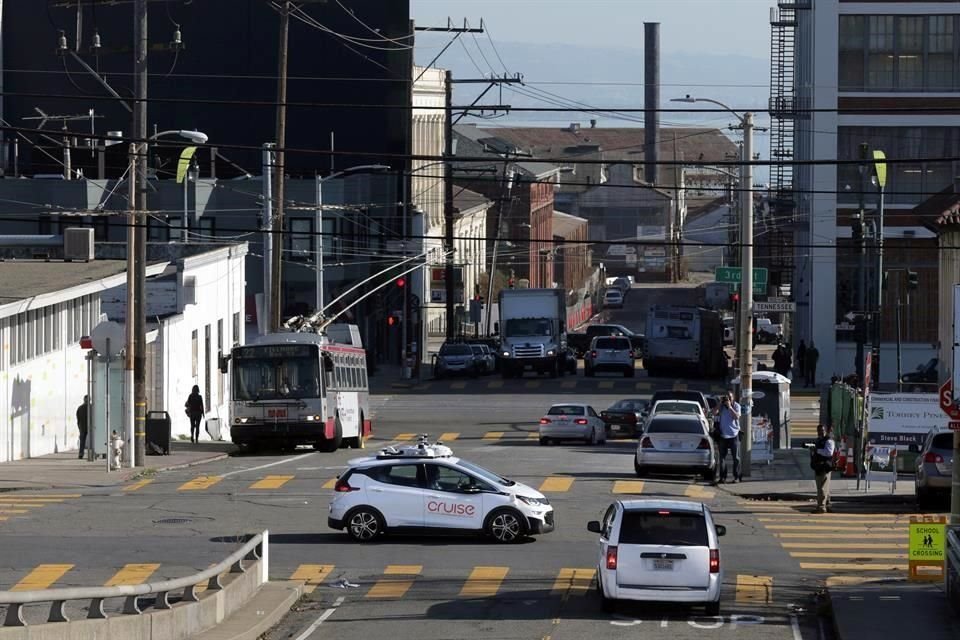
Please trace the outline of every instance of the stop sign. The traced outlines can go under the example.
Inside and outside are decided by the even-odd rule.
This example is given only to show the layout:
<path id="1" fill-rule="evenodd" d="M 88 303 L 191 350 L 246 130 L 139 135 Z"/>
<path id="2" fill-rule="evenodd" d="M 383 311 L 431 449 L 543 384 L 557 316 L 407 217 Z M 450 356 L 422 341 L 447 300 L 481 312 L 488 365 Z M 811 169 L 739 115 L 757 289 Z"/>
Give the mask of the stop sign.
<path id="1" fill-rule="evenodd" d="M 948 379 L 939 389 L 939 402 L 942 409 L 948 416 L 954 420 L 960 420 L 960 407 L 954 403 L 953 394 L 953 388 L 952 380 Z"/>

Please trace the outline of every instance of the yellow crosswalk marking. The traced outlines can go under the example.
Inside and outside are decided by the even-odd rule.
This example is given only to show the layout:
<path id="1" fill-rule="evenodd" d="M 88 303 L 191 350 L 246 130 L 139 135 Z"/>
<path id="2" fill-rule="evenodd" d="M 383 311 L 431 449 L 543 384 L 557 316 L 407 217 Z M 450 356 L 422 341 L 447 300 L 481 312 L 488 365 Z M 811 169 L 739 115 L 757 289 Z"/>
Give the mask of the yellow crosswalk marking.
<path id="1" fill-rule="evenodd" d="M 575 389 L 577 385 L 577 380 L 565 380 L 560 385 L 562 389 Z"/>
<path id="2" fill-rule="evenodd" d="M 614 482 L 612 493 L 617 494 L 639 494 L 643 492 L 644 486 L 644 481 L 636 481 L 618 480 Z"/>
<path id="3" fill-rule="evenodd" d="M 552 476 L 545 479 L 540 486 L 538 490 L 542 493 L 555 492 L 568 492 L 574 483 L 574 478 L 563 476 Z"/>
<path id="4" fill-rule="evenodd" d="M 857 514 L 827 513 L 821 514 L 794 512 L 787 513 L 765 513 L 759 514 L 759 520 L 764 522 L 819 521 L 824 524 L 842 521 L 849 521 L 858 523 L 869 522 L 901 523 L 905 524 L 909 523 L 909 516 L 903 516 L 876 514 Z"/>
<path id="5" fill-rule="evenodd" d="M 614 382 L 610 380 L 606 380 L 602 381 L 599 381 L 597 385 L 599 389 L 612 389 L 614 386 Z"/>
<path id="6" fill-rule="evenodd" d="M 819 551 L 801 552 L 790 551 L 790 556 L 797 558 L 828 558 L 851 559 L 851 552 L 823 552 Z M 871 553 L 862 557 L 866 560 L 905 560 L 908 556 L 904 553 L 900 554 L 896 553 Z"/>
<path id="7" fill-rule="evenodd" d="M 425 383 L 417 385 L 412 388 L 417 391 L 425 391 L 429 390 L 432 384 L 432 383 L 427 382 L 429 383 Z"/>
<path id="8" fill-rule="evenodd" d="M 540 432 L 537 431 L 533 432 L 529 432 L 527 435 L 527 439 L 530 440 L 538 440 L 539 438 L 539 433 Z"/>
<path id="9" fill-rule="evenodd" d="M 908 534 L 905 530 L 901 532 L 897 531 L 888 533 L 863 533 L 838 536 L 830 536 L 831 539 L 884 539 L 888 538 L 893 539 L 908 539 Z M 773 533 L 774 536 L 780 538 L 803 538 L 824 539 L 824 533 L 821 529 L 818 533 Z"/>
<path id="10" fill-rule="evenodd" d="M 185 483 L 178 487 L 178 491 L 192 491 L 208 489 L 221 481 L 223 477 L 217 476 L 200 476 Z"/>
<path id="11" fill-rule="evenodd" d="M 401 433 L 394 436 L 393 440 L 398 441 L 407 441 L 411 440 L 415 438 L 417 434 L 409 433 Z"/>
<path id="12" fill-rule="evenodd" d="M 0 514 L 5 515 L 18 515 L 28 513 L 28 510 L 24 509 L 0 509 Z"/>
<path id="13" fill-rule="evenodd" d="M 484 434 L 482 439 L 490 441 L 494 440 L 498 440 L 502 438 L 505 432 L 499 431 L 491 431 Z"/>
<path id="14" fill-rule="evenodd" d="M 0 502 L 0 508 L 41 508 L 48 505 L 57 503 L 51 502 Z"/>
<path id="15" fill-rule="evenodd" d="M 252 484 L 249 488 L 258 490 L 271 489 L 278 489 L 295 477 L 292 475 L 269 475 Z"/>
<path id="16" fill-rule="evenodd" d="M 801 569 L 820 570 L 824 570 L 881 571 L 886 571 L 890 572 L 899 571 L 905 571 L 909 568 L 907 564 L 875 564 L 853 563 L 800 563 Z"/>
<path id="17" fill-rule="evenodd" d="M 490 597 L 496 595 L 503 580 L 509 572 L 509 568 L 505 567 L 483 566 L 477 566 L 472 571 L 467 581 L 460 592 L 460 596 L 475 597 Z"/>
<path id="18" fill-rule="evenodd" d="M 127 486 L 123 488 L 123 491 L 128 492 L 133 492 L 138 490 L 152 483 L 154 479 L 143 479 Z"/>
<path id="19" fill-rule="evenodd" d="M 318 585 L 322 584 L 334 569 L 334 565 L 326 564 L 301 564 L 290 577 L 291 580 L 297 580 L 305 582 L 304 591 L 310 593 L 314 591 Z"/>
<path id="20" fill-rule="evenodd" d="M 715 492 L 700 485 L 689 485 L 684 492 L 685 496 L 697 499 L 710 499 L 715 496 Z"/>
<path id="21" fill-rule="evenodd" d="M 594 578 L 595 573 L 595 569 L 575 568 L 562 568 L 559 573 L 555 581 L 552 591 L 555 594 L 564 594 L 575 591 L 587 591 L 590 587 Z"/>
<path id="22" fill-rule="evenodd" d="M 0 516 L 0 521 L 6 521 L 8 518 L 5 516 Z"/>
<path id="23" fill-rule="evenodd" d="M 127 564 L 122 568 L 103 586 L 137 585 L 144 583 L 160 566 L 160 564 Z"/>
<path id="24" fill-rule="evenodd" d="M 637 382 L 634 386 L 637 391 L 649 391 L 652 387 L 651 383 L 647 382 Z"/>
<path id="25" fill-rule="evenodd" d="M 761 603 L 768 604 L 772 601 L 773 578 L 770 576 L 738 574 L 736 581 L 736 594 L 735 598 L 737 603 Z"/>
<path id="26" fill-rule="evenodd" d="M 540 381 L 536 380 L 530 380 L 526 382 L 525 381 L 524 387 L 527 389 L 536 389 L 540 387 L 541 383 Z"/>
<path id="27" fill-rule="evenodd" d="M 334 489 L 336 483 L 338 479 L 339 478 L 331 478 L 322 485 L 322 489 L 330 490 Z"/>
<path id="28" fill-rule="evenodd" d="M 687 390 L 688 386 L 686 383 L 679 382 L 675 382 L 673 386 L 673 390 L 676 391 L 683 391 Z"/>
<path id="29" fill-rule="evenodd" d="M 15 500 L 22 499 L 30 501 L 37 500 L 54 499 L 59 500 L 82 497 L 82 494 L 34 494 L 25 493 L 21 494 L 13 494 L 4 496 L 4 499 L 8 499 Z"/>
<path id="30" fill-rule="evenodd" d="M 834 542 L 826 543 L 810 543 L 800 542 L 794 543 L 788 542 L 784 542 L 780 545 L 786 549 L 885 549 L 907 549 L 909 544 L 901 543 L 866 543 L 862 542 L 852 543 L 838 543 Z"/>
<path id="31" fill-rule="evenodd" d="M 853 576 L 841 575 L 839 576 L 831 576 L 826 579 L 826 586 L 830 587 L 839 586 L 853 586 L 886 579 L 885 578 L 876 576 Z"/>
<path id="32" fill-rule="evenodd" d="M 451 389 L 458 390 L 462 390 L 466 388 L 466 382 L 464 381 L 456 381 L 452 383 L 451 384 Z"/>
<path id="33" fill-rule="evenodd" d="M 450 432 L 444 433 L 439 437 L 439 440 L 445 443 L 453 442 L 453 441 L 457 440 L 460 434 L 455 432 Z"/>
<path id="34" fill-rule="evenodd" d="M 0 500 L 4 503 L 21 503 L 44 504 L 54 504 L 64 502 L 65 498 L 26 497 L 14 496 L 3 496 Z"/>
<path id="35" fill-rule="evenodd" d="M 835 526 L 832 524 L 814 525 L 792 525 L 770 524 L 765 525 L 766 528 L 771 530 L 796 531 L 813 531 L 836 532 L 846 531 L 849 532 L 859 532 L 868 531 L 872 532 L 883 531 L 892 531 L 897 529 L 895 527 L 887 526 L 874 526 L 868 527 L 846 526 Z"/>
<path id="36" fill-rule="evenodd" d="M 71 569 L 73 568 L 74 564 L 41 564 L 35 568 L 15 585 L 11 589 L 11 591 L 26 591 L 47 589 Z"/>
<path id="37" fill-rule="evenodd" d="M 503 380 L 495 380 L 489 382 L 487 386 L 488 389 L 498 389 L 503 388 L 504 384 Z"/>
<path id="38" fill-rule="evenodd" d="M 388 565 L 384 572 L 385 578 L 378 580 L 365 596 L 369 598 L 399 598 L 405 595 L 414 583 L 413 579 L 422 572 L 422 565 Z"/>
<path id="39" fill-rule="evenodd" d="M 901 521 L 890 519 L 845 518 L 829 519 L 821 521 L 824 526 L 845 525 L 878 525 L 893 526 L 899 524 L 907 527 L 908 521 Z M 771 525 L 765 523 L 777 523 L 784 524 L 816 521 L 818 518 L 812 518 L 808 515 L 789 518 L 773 518 L 761 517 L 757 520 L 765 524 L 763 525 L 771 529 Z M 869 528 L 873 527 L 864 527 L 864 529 Z"/>

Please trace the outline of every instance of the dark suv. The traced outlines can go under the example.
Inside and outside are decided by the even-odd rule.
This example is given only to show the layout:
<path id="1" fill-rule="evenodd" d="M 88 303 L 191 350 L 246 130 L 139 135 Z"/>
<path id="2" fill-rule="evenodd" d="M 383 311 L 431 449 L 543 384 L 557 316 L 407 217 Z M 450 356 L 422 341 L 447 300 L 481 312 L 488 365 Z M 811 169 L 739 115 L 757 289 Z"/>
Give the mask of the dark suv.
<path id="1" fill-rule="evenodd" d="M 931 390 L 932 385 L 936 385 L 938 381 L 938 358 L 931 358 L 927 363 L 918 366 L 915 371 L 902 375 L 901 382 L 906 386 L 908 391 L 918 391 Z"/>

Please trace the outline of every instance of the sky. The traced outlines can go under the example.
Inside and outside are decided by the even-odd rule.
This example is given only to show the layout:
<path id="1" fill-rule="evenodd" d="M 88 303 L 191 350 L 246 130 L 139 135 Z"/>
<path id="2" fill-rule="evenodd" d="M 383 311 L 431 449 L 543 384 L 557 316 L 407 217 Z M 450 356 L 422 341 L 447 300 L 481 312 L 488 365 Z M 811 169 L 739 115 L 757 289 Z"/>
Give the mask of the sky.
<path id="1" fill-rule="evenodd" d="M 472 26 L 478 26 L 482 17 L 495 40 L 534 43 L 569 43 L 582 45 L 642 48 L 643 22 L 661 22 L 661 45 L 663 52 L 735 54 L 761 58 L 768 57 L 770 42 L 769 8 L 775 5 L 775 0 L 411 0 L 411 14 L 418 26 L 445 25 L 448 17 L 460 25 L 465 17 Z"/>

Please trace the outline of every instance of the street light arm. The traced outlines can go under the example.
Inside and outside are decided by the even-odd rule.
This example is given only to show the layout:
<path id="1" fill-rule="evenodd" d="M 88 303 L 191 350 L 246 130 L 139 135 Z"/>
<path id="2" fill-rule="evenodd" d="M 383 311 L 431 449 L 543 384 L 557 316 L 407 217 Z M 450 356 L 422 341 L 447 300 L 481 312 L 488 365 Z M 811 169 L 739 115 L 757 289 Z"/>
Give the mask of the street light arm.
<path id="1" fill-rule="evenodd" d="M 369 171 L 388 170 L 392 168 L 388 165 L 376 164 L 371 164 L 367 165 L 360 165 L 349 167 L 318 179 L 323 182 L 345 175 L 362 171 Z"/>
<path id="2" fill-rule="evenodd" d="M 713 104 L 725 109 L 737 118 L 743 124 L 745 118 L 728 105 L 716 100 L 708 98 L 696 98 L 688 95 L 683 98 L 675 98 L 670 100 L 671 102 L 694 103 L 703 102 Z"/>
<path id="3" fill-rule="evenodd" d="M 186 139 L 196 144 L 205 144 L 209 138 L 205 133 L 194 130 L 165 130 L 151 136 L 146 140 L 153 141 L 163 136 L 170 135 L 175 135 Z"/>

